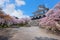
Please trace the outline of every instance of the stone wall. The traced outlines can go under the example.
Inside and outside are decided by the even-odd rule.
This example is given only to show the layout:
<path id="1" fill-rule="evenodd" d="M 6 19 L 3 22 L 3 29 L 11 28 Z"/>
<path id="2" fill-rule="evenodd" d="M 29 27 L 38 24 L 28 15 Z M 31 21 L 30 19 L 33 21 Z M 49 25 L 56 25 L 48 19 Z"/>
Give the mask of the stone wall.
<path id="1" fill-rule="evenodd" d="M 31 20 L 28 24 L 28 25 L 33 26 L 39 26 L 39 22 L 37 21 L 40 19 L 35 19 L 37 20 Z"/>

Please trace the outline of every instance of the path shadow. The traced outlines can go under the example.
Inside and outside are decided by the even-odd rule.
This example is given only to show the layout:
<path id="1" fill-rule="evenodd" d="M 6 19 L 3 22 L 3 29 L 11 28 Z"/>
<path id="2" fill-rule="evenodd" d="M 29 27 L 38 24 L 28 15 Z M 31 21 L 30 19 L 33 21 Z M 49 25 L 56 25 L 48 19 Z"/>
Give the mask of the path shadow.
<path id="1" fill-rule="evenodd" d="M 0 40 L 8 40 L 8 37 L 0 36 Z"/>
<path id="2" fill-rule="evenodd" d="M 59 40 L 57 39 L 45 37 L 35 37 L 36 40 Z"/>

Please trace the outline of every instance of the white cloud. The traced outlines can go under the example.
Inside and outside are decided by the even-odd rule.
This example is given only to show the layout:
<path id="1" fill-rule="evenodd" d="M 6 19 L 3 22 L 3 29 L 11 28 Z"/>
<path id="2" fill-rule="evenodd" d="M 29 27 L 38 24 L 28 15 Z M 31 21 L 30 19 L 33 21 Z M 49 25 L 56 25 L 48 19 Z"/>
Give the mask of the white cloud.
<path id="1" fill-rule="evenodd" d="M 0 6 L 3 6 L 4 4 L 4 0 L 0 0 Z"/>
<path id="2" fill-rule="evenodd" d="M 23 15 L 23 12 L 21 10 L 17 10 L 15 9 L 15 5 L 13 4 L 8 4 L 7 6 L 6 4 L 6 9 L 2 10 L 6 12 L 4 13 L 10 14 L 8 15 L 19 17 Z"/>
<path id="3" fill-rule="evenodd" d="M 9 0 L 0 0 L 0 8 L 5 8 L 5 3 L 8 4 L 9 2 Z"/>
<path id="4" fill-rule="evenodd" d="M 0 0 L 0 4 L 1 6 L 4 5 L 5 2 L 9 2 L 9 0 Z"/>
<path id="5" fill-rule="evenodd" d="M 6 2 L 10 2 L 10 0 L 3 0 Z"/>
<path id="6" fill-rule="evenodd" d="M 14 10 L 14 13 L 13 11 L 12 16 L 14 16 L 20 18 L 23 14 L 24 13 L 20 10 Z"/>
<path id="7" fill-rule="evenodd" d="M 4 10 L 2 10 L 6 12 L 4 13 L 10 14 L 11 16 L 11 14 L 15 9 L 15 5 L 13 4 L 7 4 Z"/>
<path id="8" fill-rule="evenodd" d="M 26 15 L 23 15 L 23 11 L 19 9 L 16 10 L 16 8 L 15 10 L 16 6 L 26 5 L 25 4 L 25 2 L 21 0 L 15 0 L 16 4 L 12 3 L 8 3 L 11 1 L 9 0 L 0 0 L 0 5 L 3 5 L 4 9 L 3 10 L 5 13 L 10 15 L 13 16 L 20 18 L 22 17 L 26 17 Z M 6 3 L 6 5 L 3 4 Z"/>
<path id="9" fill-rule="evenodd" d="M 21 0 L 15 0 L 17 6 L 25 5 L 25 1 Z"/>

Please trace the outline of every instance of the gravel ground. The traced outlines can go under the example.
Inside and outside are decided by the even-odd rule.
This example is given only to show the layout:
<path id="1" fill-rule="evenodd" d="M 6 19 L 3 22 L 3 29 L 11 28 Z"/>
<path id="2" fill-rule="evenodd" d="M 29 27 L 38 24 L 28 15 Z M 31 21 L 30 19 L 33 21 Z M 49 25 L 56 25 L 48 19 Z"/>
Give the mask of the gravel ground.
<path id="1" fill-rule="evenodd" d="M 47 32 L 46 31 L 46 30 L 40 28 L 36 26 L 37 27 L 25 27 L 15 28 L 12 30 L 18 30 L 13 36 L 13 37 L 8 40 L 60 40 L 60 36 L 58 36 L 54 34 Z"/>
<path id="2" fill-rule="evenodd" d="M 14 28 L 7 28 L 2 30 L 1 28 L 0 31 L 0 40 L 60 40 L 60 36 L 56 35 L 46 31 L 47 30 L 42 29 L 37 26 L 33 26 L 31 27 L 26 27 Z"/>

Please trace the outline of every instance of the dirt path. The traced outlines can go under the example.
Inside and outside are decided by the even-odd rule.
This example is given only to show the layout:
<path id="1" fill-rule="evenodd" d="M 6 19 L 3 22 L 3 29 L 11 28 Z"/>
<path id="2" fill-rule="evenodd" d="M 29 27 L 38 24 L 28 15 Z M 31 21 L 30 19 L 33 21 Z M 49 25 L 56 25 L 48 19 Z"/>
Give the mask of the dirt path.
<path id="1" fill-rule="evenodd" d="M 40 27 L 22 27 L 18 29 L 16 28 L 14 29 L 19 31 L 15 34 L 14 35 L 10 40 L 41 40 L 38 38 L 42 37 L 43 38 L 44 37 L 49 39 L 45 39 L 48 40 L 49 40 L 50 37 L 52 40 L 57 39 L 59 39 L 60 40 L 60 36 L 59 36 L 52 34 L 48 33 L 44 30 L 39 28 Z M 53 38 L 54 39 L 52 39 L 52 38 Z"/>

